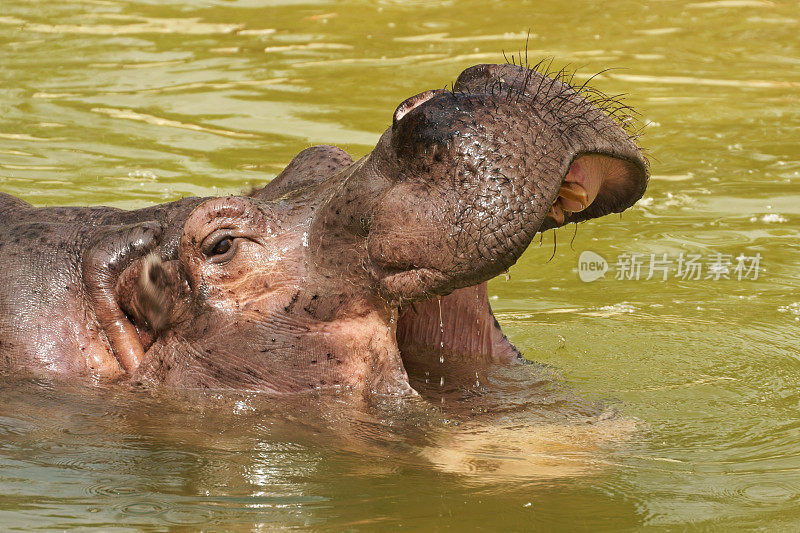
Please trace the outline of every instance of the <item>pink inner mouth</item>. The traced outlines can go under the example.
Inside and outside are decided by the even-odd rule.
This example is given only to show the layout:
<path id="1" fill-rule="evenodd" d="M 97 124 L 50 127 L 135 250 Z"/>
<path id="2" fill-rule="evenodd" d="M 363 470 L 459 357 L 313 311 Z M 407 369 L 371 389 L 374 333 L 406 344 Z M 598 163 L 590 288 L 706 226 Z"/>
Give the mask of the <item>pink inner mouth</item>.
<path id="1" fill-rule="evenodd" d="M 559 225 L 563 224 L 567 214 L 582 211 L 589 207 L 596 198 L 604 181 L 606 160 L 611 159 L 607 156 L 591 154 L 582 156 L 573 161 L 566 176 L 563 181 L 557 198 L 547 215 Z"/>

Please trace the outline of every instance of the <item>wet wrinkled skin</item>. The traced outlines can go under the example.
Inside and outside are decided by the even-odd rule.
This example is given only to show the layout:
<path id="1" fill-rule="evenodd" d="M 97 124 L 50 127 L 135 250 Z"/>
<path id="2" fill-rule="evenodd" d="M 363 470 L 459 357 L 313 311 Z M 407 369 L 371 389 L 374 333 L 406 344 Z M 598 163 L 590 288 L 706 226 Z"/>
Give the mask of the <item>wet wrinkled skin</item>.
<path id="1" fill-rule="evenodd" d="M 334 146 L 315 146 L 300 153 L 275 180 L 248 196 L 188 199 L 134 211 L 105 208 L 36 208 L 5 194 L 0 199 L 0 363 L 8 372 L 84 376 L 100 380 L 127 379 L 187 388 L 235 388 L 280 393 L 335 387 L 379 393 L 412 393 L 407 370 L 415 377 L 472 376 L 487 364 L 514 364 L 519 354 L 503 335 L 487 304 L 486 281 L 510 268 L 538 232 L 626 209 L 642 196 L 647 182 L 647 164 L 638 146 L 613 117 L 564 82 L 514 65 L 479 65 L 463 71 L 451 90 L 426 91 L 401 103 L 373 152 L 356 162 Z"/>

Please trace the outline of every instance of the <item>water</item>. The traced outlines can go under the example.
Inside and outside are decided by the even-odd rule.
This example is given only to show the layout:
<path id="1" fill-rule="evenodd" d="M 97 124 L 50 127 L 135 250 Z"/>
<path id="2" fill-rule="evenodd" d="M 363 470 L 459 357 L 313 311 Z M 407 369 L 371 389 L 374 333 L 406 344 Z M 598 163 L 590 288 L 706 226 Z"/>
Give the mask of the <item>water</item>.
<path id="1" fill-rule="evenodd" d="M 530 249 L 510 273 L 490 283 L 493 305 L 506 333 L 528 357 L 545 364 L 481 380 L 481 395 L 462 397 L 431 379 L 431 395 L 448 401 L 356 404 L 349 398 L 300 397 L 286 404 L 250 395 L 87 389 L 46 382 L 6 382 L 0 397 L 0 523 L 8 527 L 163 529 L 176 526 L 247 529 L 287 527 L 425 530 L 451 528 L 601 530 L 700 528 L 792 530 L 800 523 L 799 385 L 800 225 L 800 37 L 796 3 L 764 0 L 638 3 L 466 2 L 263 2 L 3 1 L 0 5 L 0 189 L 39 205 L 104 204 L 130 208 L 190 196 L 237 192 L 271 178 L 300 150 L 313 143 L 336 143 L 359 157 L 375 142 L 398 102 L 424 89 L 442 87 L 471 63 L 503 61 L 501 51 L 518 51 L 528 39 L 529 58 L 555 57 L 557 67 L 570 64 L 586 75 L 614 66 L 594 84 L 610 94 L 629 93 L 627 101 L 641 112 L 654 177 L 643 201 L 623 216 L 582 223 L 571 246 L 573 227 L 559 231 L 554 259 L 552 234 Z M 728 280 L 648 277 L 650 253 L 673 260 L 696 253 L 709 268 L 715 253 L 761 258 L 758 279 Z M 611 270 L 591 284 L 578 280 L 578 256 L 589 249 L 607 260 Z M 624 253 L 643 254 L 642 280 L 615 280 Z"/>

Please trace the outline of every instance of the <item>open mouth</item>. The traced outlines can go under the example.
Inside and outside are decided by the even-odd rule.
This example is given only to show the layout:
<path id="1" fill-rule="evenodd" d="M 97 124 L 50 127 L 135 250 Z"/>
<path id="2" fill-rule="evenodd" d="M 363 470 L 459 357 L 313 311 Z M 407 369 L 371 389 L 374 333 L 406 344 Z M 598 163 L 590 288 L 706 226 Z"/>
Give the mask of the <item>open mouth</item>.
<path id="1" fill-rule="evenodd" d="M 621 213 L 633 205 L 642 195 L 647 183 L 647 171 L 642 162 L 600 153 L 585 153 L 574 158 L 563 179 L 557 196 L 538 231 L 539 233 L 568 224 L 600 217 L 612 213 Z"/>
<path id="2" fill-rule="evenodd" d="M 478 285 L 459 289 L 444 297 L 431 299 L 402 307 L 399 311 L 396 335 L 399 349 L 412 386 L 419 391 L 428 387 L 455 387 L 476 383 L 476 377 L 493 364 L 498 363 L 510 364 L 522 356 L 505 336 L 491 309 L 488 297 L 487 282 Z"/>
<path id="3" fill-rule="evenodd" d="M 431 299 L 402 307 L 399 311 L 397 330 L 397 342 L 412 385 L 416 389 L 463 386 L 480 381 L 479 375 L 493 363 L 509 363 L 522 359 L 521 354 L 505 336 L 491 309 L 486 282 L 478 285 L 459 289 L 446 296 Z M 542 232 L 571 223 L 599 217 L 614 212 L 622 212 L 631 206 L 641 197 L 647 181 L 647 172 L 641 161 L 633 161 L 601 153 L 583 153 L 573 158 L 563 178 L 557 195 L 538 231 Z"/>
<path id="4" fill-rule="evenodd" d="M 593 155 L 587 155 L 576 159 L 571 165 L 561 185 L 558 196 L 546 216 L 551 219 L 559 226 L 565 223 L 567 215 L 583 211 L 589 207 L 596 198 L 603 183 L 603 173 L 597 170 L 603 163 L 601 159 L 605 156 Z"/>
<path id="5" fill-rule="evenodd" d="M 598 153 L 587 153 L 574 158 L 563 180 L 558 194 L 539 231 L 541 232 L 570 223 L 596 218 L 614 212 L 622 212 L 640 198 L 646 182 L 642 177 L 643 169 L 636 163 L 620 158 Z"/>

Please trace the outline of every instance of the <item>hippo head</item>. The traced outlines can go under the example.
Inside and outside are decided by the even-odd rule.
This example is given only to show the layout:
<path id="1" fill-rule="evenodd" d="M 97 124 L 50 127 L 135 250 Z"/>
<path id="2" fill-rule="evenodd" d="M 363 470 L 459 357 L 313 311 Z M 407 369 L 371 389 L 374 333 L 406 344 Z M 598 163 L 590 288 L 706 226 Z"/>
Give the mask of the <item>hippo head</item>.
<path id="1" fill-rule="evenodd" d="M 144 357 L 133 371 L 134 377 L 185 386 L 289 392 L 337 386 L 379 392 L 411 392 L 408 375 L 422 369 L 437 380 L 449 370 L 461 369 L 473 375 L 481 364 L 513 361 L 519 356 L 500 330 L 488 305 L 485 282 L 511 267 L 539 231 L 626 210 L 642 196 L 648 179 L 646 160 L 624 127 L 586 92 L 527 68 L 510 65 L 479 65 L 463 71 L 451 90 L 426 91 L 401 103 L 373 152 L 355 162 L 340 150 L 327 146 L 305 149 L 272 183 L 248 196 L 209 199 L 195 208 L 186 221 L 175 254 L 154 253 L 133 263 L 119 278 L 116 296 L 141 341 Z"/>

